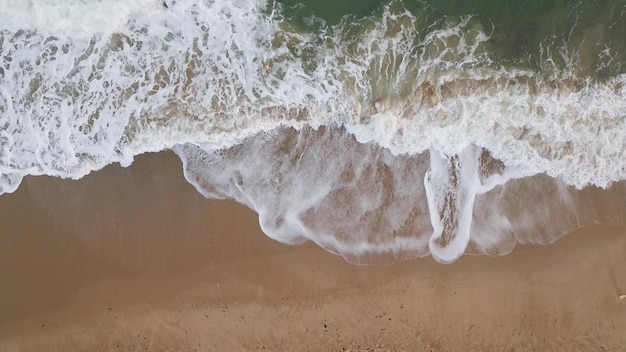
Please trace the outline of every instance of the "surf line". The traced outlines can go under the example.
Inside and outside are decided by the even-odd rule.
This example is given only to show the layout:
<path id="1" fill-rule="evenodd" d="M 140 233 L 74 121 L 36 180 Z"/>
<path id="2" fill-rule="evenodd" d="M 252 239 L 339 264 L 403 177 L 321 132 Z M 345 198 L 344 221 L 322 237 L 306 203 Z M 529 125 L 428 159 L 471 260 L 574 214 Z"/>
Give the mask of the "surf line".
<path id="1" fill-rule="evenodd" d="M 459 153 L 451 156 L 433 147 L 429 148 L 430 166 L 424 177 L 424 185 L 433 233 L 429 240 L 429 249 L 434 259 L 442 263 L 452 263 L 461 257 L 465 252 L 471 238 L 471 229 L 473 217 L 474 204 L 477 196 L 488 192 L 512 179 L 524 177 L 524 173 L 515 167 L 507 166 L 497 171 L 492 171 L 488 174 L 482 174 L 486 171 L 481 168 L 483 148 L 470 144 Z"/>
<path id="2" fill-rule="evenodd" d="M 429 241 L 429 247 L 432 257 L 441 263 L 451 263 L 457 260 L 465 251 L 469 242 L 472 217 L 473 205 L 480 185 L 479 168 L 479 159 L 480 153 L 479 148 L 469 146 L 457 155 L 449 156 L 432 148 L 429 150 L 430 156 L 430 168 L 424 176 L 424 182 L 431 222 L 434 231 Z"/>

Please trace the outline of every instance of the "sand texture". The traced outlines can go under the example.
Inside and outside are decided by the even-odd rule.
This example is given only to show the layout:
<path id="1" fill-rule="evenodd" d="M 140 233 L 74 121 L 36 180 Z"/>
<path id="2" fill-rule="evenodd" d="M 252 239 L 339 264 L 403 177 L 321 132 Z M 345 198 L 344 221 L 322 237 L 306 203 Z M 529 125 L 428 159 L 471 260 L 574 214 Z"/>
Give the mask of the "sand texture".
<path id="1" fill-rule="evenodd" d="M 0 196 L 0 351 L 245 351 L 249 350 L 300 351 L 626 351 L 626 233 L 626 229 L 594 226 L 571 233 L 550 246 L 517 247 L 510 255 L 499 257 L 465 256 L 452 265 L 442 265 L 427 257 L 379 267 L 352 265 L 312 244 L 288 247 L 269 239 L 260 231 L 255 213 L 233 202 L 203 199 L 183 178 L 180 164 L 170 152 L 139 157 L 129 169 L 114 165 L 77 181 L 30 176 L 16 193 Z"/>

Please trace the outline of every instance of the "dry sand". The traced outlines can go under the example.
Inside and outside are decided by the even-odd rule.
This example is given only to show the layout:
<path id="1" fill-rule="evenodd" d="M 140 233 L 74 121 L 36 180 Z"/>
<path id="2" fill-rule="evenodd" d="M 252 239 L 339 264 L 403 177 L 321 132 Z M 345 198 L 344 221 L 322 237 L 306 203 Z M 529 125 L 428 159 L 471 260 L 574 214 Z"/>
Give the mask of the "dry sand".
<path id="1" fill-rule="evenodd" d="M 0 198 L 0 351 L 234 351 L 257 350 L 290 351 L 626 351 L 626 300 L 619 297 L 626 294 L 626 229 L 594 227 L 578 231 L 549 246 L 519 248 L 505 257 L 465 257 L 451 265 L 440 265 L 428 257 L 381 267 L 355 266 L 310 244 L 297 247 L 281 245 L 262 235 L 253 212 L 232 202 L 205 200 L 183 179 L 180 164 L 170 152 L 139 157 L 130 169 L 113 166 L 77 181 L 38 177 L 28 178 L 17 192 Z"/>

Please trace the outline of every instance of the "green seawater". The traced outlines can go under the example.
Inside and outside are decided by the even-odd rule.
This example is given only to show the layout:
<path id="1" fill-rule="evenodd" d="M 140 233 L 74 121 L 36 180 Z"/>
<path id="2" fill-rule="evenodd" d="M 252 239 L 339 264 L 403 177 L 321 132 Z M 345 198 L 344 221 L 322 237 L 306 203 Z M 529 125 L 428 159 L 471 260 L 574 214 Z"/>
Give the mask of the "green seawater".
<path id="1" fill-rule="evenodd" d="M 489 45 L 490 57 L 498 65 L 533 69 L 541 73 L 555 76 L 572 75 L 600 80 L 609 78 L 626 72 L 626 0 L 514 0 L 502 1 L 430 0 L 279 0 L 278 4 L 286 20 L 305 31 L 314 33 L 348 27 L 358 27 L 362 22 L 387 20 L 382 17 L 386 10 L 397 11 L 408 11 L 419 20 L 414 30 L 423 38 L 430 31 L 443 28 L 449 24 L 471 15 L 473 27 L 481 29 L 490 36 Z"/>

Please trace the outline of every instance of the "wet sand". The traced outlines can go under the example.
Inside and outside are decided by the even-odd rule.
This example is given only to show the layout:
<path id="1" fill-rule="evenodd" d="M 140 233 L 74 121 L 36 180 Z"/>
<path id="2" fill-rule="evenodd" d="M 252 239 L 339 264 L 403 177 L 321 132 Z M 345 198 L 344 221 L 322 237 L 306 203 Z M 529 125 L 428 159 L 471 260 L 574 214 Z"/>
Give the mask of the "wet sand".
<path id="1" fill-rule="evenodd" d="M 179 161 L 170 153 L 140 156 L 129 169 L 114 165 L 77 181 L 40 177 L 28 177 L 16 193 L 0 196 L 0 351 L 234 351 L 257 350 L 292 351 L 544 351 L 623 351 L 626 344 L 626 300 L 619 297 L 626 294 L 626 230 L 596 226 L 577 231 L 548 246 L 517 247 L 512 254 L 502 257 L 465 256 L 452 265 L 440 265 L 429 257 L 381 267 L 355 266 L 310 244 L 295 247 L 279 244 L 261 233 L 254 212 L 232 202 L 206 200 L 183 179 Z"/>

